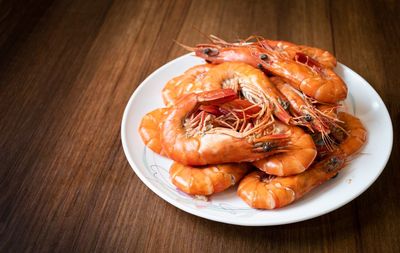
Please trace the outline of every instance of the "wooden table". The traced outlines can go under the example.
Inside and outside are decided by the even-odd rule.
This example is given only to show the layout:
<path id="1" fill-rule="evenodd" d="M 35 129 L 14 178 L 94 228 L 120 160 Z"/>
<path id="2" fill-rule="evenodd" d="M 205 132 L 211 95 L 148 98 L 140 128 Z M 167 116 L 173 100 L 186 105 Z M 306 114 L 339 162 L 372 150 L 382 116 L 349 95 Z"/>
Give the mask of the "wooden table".
<path id="1" fill-rule="evenodd" d="M 167 203 L 146 187 L 132 171 L 123 153 L 120 137 L 120 121 L 127 101 L 142 80 L 161 65 L 185 53 L 173 40 L 190 45 L 205 39 L 197 30 L 218 35 L 230 40 L 256 34 L 271 38 L 318 46 L 334 52 L 338 59 L 368 80 L 384 100 L 391 114 L 395 131 L 400 127 L 399 100 L 400 34 L 399 1 L 239 1 L 173 1 L 95 0 L 91 1 L 69 0 L 6 0 L 0 2 L 0 148 L 0 252 L 125 252 L 221 252 L 400 252 L 400 203 L 399 142 L 395 137 L 392 157 L 379 179 L 357 199 L 333 212 L 314 219 L 290 225 L 267 227 L 245 227 L 228 225 L 206 220 L 184 212 Z"/>

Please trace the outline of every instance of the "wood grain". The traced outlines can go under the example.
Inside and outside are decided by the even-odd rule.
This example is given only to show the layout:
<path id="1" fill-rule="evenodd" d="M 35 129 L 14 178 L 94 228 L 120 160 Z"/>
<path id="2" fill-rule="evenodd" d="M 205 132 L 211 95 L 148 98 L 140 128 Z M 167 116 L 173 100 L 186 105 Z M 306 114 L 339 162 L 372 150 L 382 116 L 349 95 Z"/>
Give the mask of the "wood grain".
<path id="1" fill-rule="evenodd" d="M 399 144 L 396 131 L 400 126 L 400 97 L 398 71 L 400 64 L 400 32 L 399 19 L 400 5 L 399 1 L 305 1 L 186 1 L 182 0 L 170 1 L 98 0 L 94 1 L 64 0 L 16 1 L 6 0 L 0 2 L 0 196 L 0 252 L 9 252 L 261 252 L 400 252 L 399 187 Z M 230 40 L 255 34 L 318 46 L 334 52 L 340 61 L 356 71 L 368 80 L 382 97 L 390 111 L 395 131 L 394 146 L 391 159 L 379 179 L 357 199 L 333 212 L 311 220 L 289 225 L 269 227 L 245 227 L 222 224 L 195 217 L 168 204 L 149 190 L 132 171 L 124 155 L 120 140 L 120 123 L 123 111 L 130 96 L 144 78 L 164 63 L 185 53 L 173 40 L 192 45 L 205 39 L 197 30 L 215 34 Z"/>

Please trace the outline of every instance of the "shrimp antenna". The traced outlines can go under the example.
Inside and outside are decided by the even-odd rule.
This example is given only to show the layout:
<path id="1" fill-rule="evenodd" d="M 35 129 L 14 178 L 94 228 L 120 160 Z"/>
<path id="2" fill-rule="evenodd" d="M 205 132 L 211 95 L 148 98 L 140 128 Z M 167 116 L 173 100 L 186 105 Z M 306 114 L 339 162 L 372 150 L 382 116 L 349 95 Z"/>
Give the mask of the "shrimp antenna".
<path id="1" fill-rule="evenodd" d="M 196 26 L 192 25 L 192 29 L 193 29 L 203 36 L 208 39 L 210 39 L 209 36 L 210 35 L 208 35 L 200 30 L 201 29 Z"/>
<path id="2" fill-rule="evenodd" d="M 233 44 L 226 41 L 212 34 L 210 34 L 209 37 L 211 41 L 212 42 L 218 45 L 227 46 L 233 45 Z"/>
<path id="3" fill-rule="evenodd" d="M 195 47 L 191 47 L 177 41 L 178 40 L 173 40 L 174 42 L 183 48 L 187 50 L 192 52 L 196 50 L 196 49 Z"/>

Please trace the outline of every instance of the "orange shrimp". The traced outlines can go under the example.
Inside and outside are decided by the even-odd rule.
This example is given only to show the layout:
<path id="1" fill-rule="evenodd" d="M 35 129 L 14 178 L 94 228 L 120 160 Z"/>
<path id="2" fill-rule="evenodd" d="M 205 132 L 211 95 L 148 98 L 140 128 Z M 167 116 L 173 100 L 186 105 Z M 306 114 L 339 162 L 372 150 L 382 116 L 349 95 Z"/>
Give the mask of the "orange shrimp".
<path id="1" fill-rule="evenodd" d="M 344 112 L 338 112 L 338 119 L 343 123 L 339 123 L 345 132 L 342 136 L 338 137 L 337 127 L 335 137 L 339 140 L 339 144 L 338 149 L 347 156 L 353 155 L 359 151 L 367 140 L 367 131 L 360 120 L 356 117 L 348 113 Z M 342 132 L 344 131 L 339 131 Z"/>
<path id="2" fill-rule="evenodd" d="M 305 57 L 307 56 L 316 61 L 320 64 L 328 68 L 333 68 L 336 66 L 337 62 L 336 58 L 332 54 L 325 50 L 319 48 L 302 45 L 298 45 L 290 42 L 284 41 L 280 41 L 264 39 L 256 42 L 262 45 L 265 43 L 271 47 L 276 51 L 277 51 L 291 59 L 294 59 L 303 53 Z"/>
<path id="3" fill-rule="evenodd" d="M 301 128 L 294 126 L 288 126 L 278 122 L 276 122 L 274 128 L 278 133 L 290 135 L 290 144 L 291 148 L 288 148 L 288 151 L 283 153 L 273 155 L 253 162 L 254 165 L 261 170 L 269 174 L 279 176 L 286 176 L 298 174 L 308 169 L 314 160 L 317 154 L 316 148 L 312 138 L 309 134 L 305 133 Z"/>
<path id="4" fill-rule="evenodd" d="M 162 123 L 168 115 L 168 108 L 160 108 L 152 111 L 148 113 L 143 117 L 139 126 L 139 132 L 142 139 L 146 146 L 147 146 L 153 151 L 161 155 L 166 155 L 163 151 L 162 145 L 160 137 L 160 131 Z"/>
<path id="5" fill-rule="evenodd" d="M 341 137 L 341 141 L 335 150 L 329 153 L 319 162 L 312 165 L 308 170 L 296 175 L 285 177 L 276 177 L 268 175 L 261 171 L 254 172 L 246 176 L 240 183 L 238 189 L 238 194 L 246 203 L 255 208 L 266 209 L 272 209 L 282 207 L 291 203 L 322 183 L 328 180 L 337 174 L 345 166 L 345 159 L 359 151 L 365 142 L 367 133 L 365 128 L 359 119 L 345 112 L 338 112 L 338 118 L 343 122 L 341 125 L 348 134 Z"/>
<path id="6" fill-rule="evenodd" d="M 206 90 L 211 90 L 223 88 L 230 88 L 236 91 L 240 90 L 242 95 L 248 100 L 253 103 L 262 106 L 269 105 L 269 104 L 273 105 L 273 112 L 283 122 L 288 123 L 291 117 L 285 110 L 280 102 L 280 97 L 277 90 L 270 82 L 263 72 L 243 62 L 227 62 L 218 65 L 209 71 L 203 79 L 203 88 Z"/>
<path id="7" fill-rule="evenodd" d="M 171 167 L 169 172 L 172 183 L 179 189 L 187 194 L 196 195 L 203 195 L 207 196 L 216 193 L 221 192 L 234 185 L 245 175 L 250 168 L 250 165 L 245 163 L 235 163 L 215 165 L 211 165 L 199 167 L 193 167 L 174 162 Z"/>
<path id="8" fill-rule="evenodd" d="M 255 171 L 244 177 L 240 182 L 237 193 L 250 207 L 261 209 L 273 209 L 282 207 L 290 204 L 297 200 L 316 187 L 335 176 L 345 165 L 345 156 L 342 154 L 333 154 L 318 163 L 312 165 L 308 170 L 296 175 L 284 177 L 277 177 L 268 175 L 261 171 Z"/>
<path id="9" fill-rule="evenodd" d="M 196 48 L 185 47 L 194 51 L 196 55 L 203 58 L 212 64 L 233 61 L 239 61 L 247 63 L 255 67 L 268 70 L 275 75 L 285 78 L 292 86 L 318 101 L 328 103 L 335 103 L 345 99 L 347 95 L 347 87 L 341 78 L 331 69 L 323 66 L 319 66 L 312 61 L 299 57 L 293 60 L 281 55 L 282 54 L 274 50 L 266 43 L 261 46 L 249 43 L 228 43 L 222 40 L 217 40 L 214 36 L 213 44 L 199 44 Z"/>
<path id="10" fill-rule="evenodd" d="M 278 77 L 271 77 L 270 80 L 285 97 L 289 102 L 292 113 L 298 117 L 293 118 L 291 123 L 299 125 L 307 126 L 311 131 L 315 131 L 320 132 L 325 136 L 329 133 L 329 129 L 328 122 L 332 121 L 332 119 L 326 116 L 309 102 L 308 102 L 306 98 L 291 86 Z"/>
<path id="11" fill-rule="evenodd" d="M 183 74 L 168 81 L 162 91 L 162 97 L 165 105 L 169 106 L 175 103 L 177 99 L 186 94 L 193 92 L 198 92 L 203 91 L 201 82 L 205 75 L 214 65 L 210 64 L 201 64 L 203 65 L 198 65 L 191 68 L 187 70 Z"/>
<path id="12" fill-rule="evenodd" d="M 193 126 L 190 115 L 201 105 L 219 105 L 233 100 L 237 98 L 235 90 L 230 89 L 222 89 L 218 90 L 196 93 L 191 93 L 183 97 L 169 110 L 169 114 L 163 124 L 161 135 L 162 146 L 166 154 L 172 159 L 185 165 L 198 165 L 217 164 L 233 162 L 244 162 L 257 160 L 286 148 L 287 140 L 286 135 L 279 134 L 273 135 L 262 135 L 263 131 L 259 131 L 254 127 L 245 132 L 239 132 L 234 129 L 219 126 L 215 127 L 211 124 L 207 124 L 207 119 L 201 116 L 200 124 L 199 128 Z M 213 118 L 210 114 L 206 117 Z"/>

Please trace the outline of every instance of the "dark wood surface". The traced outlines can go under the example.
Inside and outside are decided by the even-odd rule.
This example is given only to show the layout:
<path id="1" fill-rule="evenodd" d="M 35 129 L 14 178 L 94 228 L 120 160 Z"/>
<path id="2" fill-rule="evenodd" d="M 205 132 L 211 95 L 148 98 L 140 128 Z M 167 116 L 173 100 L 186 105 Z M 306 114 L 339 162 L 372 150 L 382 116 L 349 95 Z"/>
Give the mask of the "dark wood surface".
<path id="1" fill-rule="evenodd" d="M 398 130 L 400 122 L 400 95 L 399 86 L 400 48 L 399 1 L 357 1 L 353 0 L 333 1 L 173 1 L 95 0 L 91 1 L 71 0 L 2 0 L 0 6 L 0 252 L 144 252 L 366 252 L 400 252 L 400 187 Z M 335 53 L 339 61 L 353 69 L 371 83 L 384 100 L 390 112 L 395 132 L 393 152 L 387 166 L 376 182 L 356 200 L 326 215 L 295 224 L 269 227 L 245 227 L 228 225 L 202 219 L 184 212 L 165 202 L 146 187 L 132 171 L 123 152 L 120 139 L 120 122 L 127 101 L 142 80 L 161 65 L 185 53 L 173 40 L 192 45 L 205 39 L 195 29 L 231 40 L 253 34 L 322 47 Z"/>

